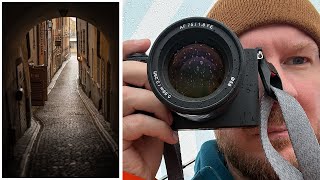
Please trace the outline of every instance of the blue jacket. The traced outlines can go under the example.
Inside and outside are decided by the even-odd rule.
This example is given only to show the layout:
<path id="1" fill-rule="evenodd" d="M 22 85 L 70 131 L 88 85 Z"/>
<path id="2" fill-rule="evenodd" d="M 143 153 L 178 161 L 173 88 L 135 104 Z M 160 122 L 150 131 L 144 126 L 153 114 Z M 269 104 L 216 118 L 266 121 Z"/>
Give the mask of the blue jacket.
<path id="1" fill-rule="evenodd" d="M 195 161 L 194 172 L 195 170 L 195 175 L 192 180 L 233 180 L 233 178 L 231 174 L 226 165 L 226 163 L 222 154 L 218 151 L 218 147 L 216 142 L 215 140 L 211 140 L 206 142 L 202 145 L 200 150 Z"/>

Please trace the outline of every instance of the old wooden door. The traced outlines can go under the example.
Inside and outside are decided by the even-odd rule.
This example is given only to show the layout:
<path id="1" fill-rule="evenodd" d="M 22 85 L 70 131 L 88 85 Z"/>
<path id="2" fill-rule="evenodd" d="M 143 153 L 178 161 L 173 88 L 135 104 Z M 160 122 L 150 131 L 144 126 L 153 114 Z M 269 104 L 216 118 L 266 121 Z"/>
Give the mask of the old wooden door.
<path id="1" fill-rule="evenodd" d="M 107 121 L 109 121 L 110 123 L 111 117 L 111 111 L 110 113 L 111 105 L 111 99 L 110 101 L 111 93 L 112 93 L 111 90 L 111 64 L 108 60 L 107 65 L 107 86 L 106 84 L 107 92 L 107 99 L 106 103 L 107 113 Z"/>
<path id="2" fill-rule="evenodd" d="M 26 110 L 26 102 L 25 95 L 23 95 L 21 100 L 18 101 L 19 111 L 19 113 L 20 123 L 16 125 L 19 127 L 16 127 L 18 131 L 20 131 L 19 135 L 20 134 L 23 134 L 27 128 Z M 22 88 L 25 93 L 26 89 L 24 83 L 25 78 L 24 75 L 24 70 L 22 61 L 21 59 L 17 61 L 19 62 L 16 67 L 17 77 L 17 85 L 18 89 Z"/>
<path id="3" fill-rule="evenodd" d="M 47 66 L 41 65 L 43 66 L 31 66 L 30 68 L 30 72 L 31 90 L 31 101 L 33 106 L 42 106 L 44 105 L 44 101 L 46 101 L 48 97 L 47 94 Z"/>

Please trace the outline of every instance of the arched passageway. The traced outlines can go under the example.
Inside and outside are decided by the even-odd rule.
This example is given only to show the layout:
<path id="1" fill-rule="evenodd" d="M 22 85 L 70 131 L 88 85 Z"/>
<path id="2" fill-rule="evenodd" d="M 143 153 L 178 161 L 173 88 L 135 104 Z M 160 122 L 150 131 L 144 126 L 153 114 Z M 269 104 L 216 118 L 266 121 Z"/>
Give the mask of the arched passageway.
<path id="1" fill-rule="evenodd" d="M 6 177 L 6 162 L 12 157 L 12 148 L 17 140 L 22 136 L 24 132 L 18 130 L 16 124 L 21 123 L 21 108 L 19 108 L 19 101 L 17 95 L 18 86 L 17 82 L 19 78 L 17 74 L 17 62 L 23 62 L 24 66 L 23 73 L 28 74 L 29 69 L 27 65 L 27 60 L 23 58 L 21 47 L 22 47 L 22 41 L 25 37 L 27 32 L 35 25 L 47 20 L 59 17 L 76 17 L 84 20 L 95 26 L 105 37 L 109 43 L 108 56 L 108 60 L 104 66 L 109 69 L 108 76 L 111 80 L 109 85 L 111 90 L 103 92 L 106 94 L 102 97 L 109 98 L 103 102 L 109 102 L 103 107 L 108 108 L 108 114 L 105 114 L 105 118 L 111 123 L 112 130 L 118 134 L 119 124 L 118 112 L 119 82 L 118 73 L 119 67 L 119 3 L 3 3 L 3 82 L 2 90 L 3 104 L 3 167 L 3 173 Z M 31 97 L 30 78 L 26 75 L 24 79 L 26 85 L 21 98 L 26 98 L 26 105 L 25 112 L 26 120 L 31 119 L 31 99 L 26 97 Z"/>

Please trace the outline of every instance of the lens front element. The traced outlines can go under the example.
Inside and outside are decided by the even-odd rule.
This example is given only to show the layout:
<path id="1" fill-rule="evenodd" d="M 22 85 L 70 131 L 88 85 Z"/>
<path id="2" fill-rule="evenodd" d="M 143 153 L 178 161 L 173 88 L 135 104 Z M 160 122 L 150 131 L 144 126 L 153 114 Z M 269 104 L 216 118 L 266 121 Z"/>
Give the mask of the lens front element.
<path id="1" fill-rule="evenodd" d="M 176 91 L 185 96 L 193 98 L 199 98 L 207 96 L 213 93 L 221 84 L 223 80 L 225 75 L 225 71 L 224 64 L 221 57 L 216 49 L 205 44 L 198 43 L 194 43 L 186 46 L 177 51 L 171 58 L 168 69 L 168 73 L 170 82 Z"/>
<path id="2" fill-rule="evenodd" d="M 151 49 L 147 65 L 149 83 L 152 90 L 158 99 L 171 110 L 188 119 L 194 121 L 205 121 L 221 115 L 236 96 L 239 91 L 240 86 L 243 76 L 241 72 L 244 62 L 244 53 L 241 45 L 236 35 L 220 22 L 211 19 L 199 17 L 193 17 L 181 20 L 169 26 L 158 36 Z M 232 87 L 228 84 L 232 81 Z"/>

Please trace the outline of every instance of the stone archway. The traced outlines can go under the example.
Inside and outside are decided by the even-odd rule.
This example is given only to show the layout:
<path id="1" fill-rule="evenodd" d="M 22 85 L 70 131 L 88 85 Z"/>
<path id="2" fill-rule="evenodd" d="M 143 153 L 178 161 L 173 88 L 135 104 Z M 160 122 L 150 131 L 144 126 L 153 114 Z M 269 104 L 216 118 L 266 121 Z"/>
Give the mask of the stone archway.
<path id="1" fill-rule="evenodd" d="M 2 95 L 3 99 L 3 143 L 3 155 L 4 159 L 10 155 L 10 148 L 14 143 L 15 138 L 12 138 L 10 130 L 12 123 L 19 120 L 18 105 L 16 98 L 17 85 L 16 64 L 16 60 L 22 57 L 21 46 L 21 41 L 25 36 L 25 35 L 33 26 L 46 20 L 61 17 L 77 17 L 89 22 L 102 32 L 110 44 L 110 49 L 108 50 L 110 53 L 109 58 L 111 65 L 111 94 L 112 92 L 111 101 L 112 104 L 110 118 L 112 128 L 117 134 L 119 127 L 118 109 L 119 85 L 119 3 L 3 3 L 3 57 L 2 61 L 3 69 Z M 26 78 L 25 80 L 30 83 L 30 79 Z"/>

